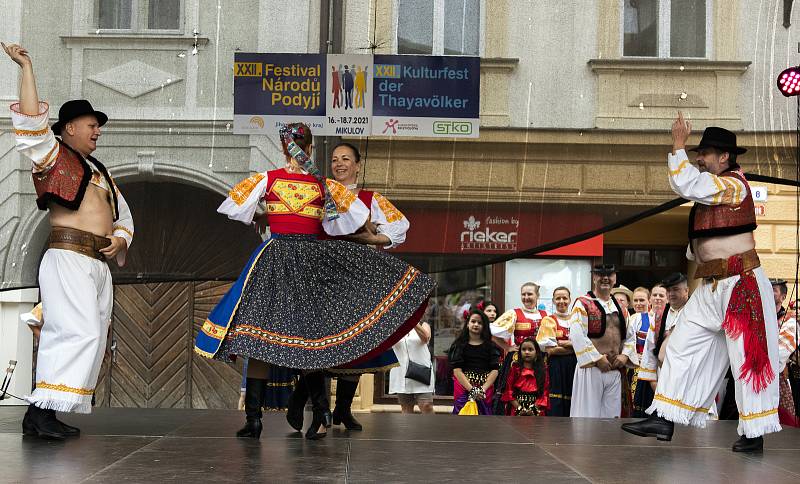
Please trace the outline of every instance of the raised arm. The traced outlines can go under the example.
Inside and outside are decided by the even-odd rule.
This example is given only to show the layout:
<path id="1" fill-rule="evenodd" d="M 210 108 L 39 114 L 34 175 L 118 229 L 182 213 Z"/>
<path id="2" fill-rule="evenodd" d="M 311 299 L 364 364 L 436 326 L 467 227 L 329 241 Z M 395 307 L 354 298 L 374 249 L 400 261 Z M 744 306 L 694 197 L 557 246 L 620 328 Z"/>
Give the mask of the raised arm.
<path id="1" fill-rule="evenodd" d="M 6 53 L 13 61 L 19 65 L 22 71 L 19 100 L 21 113 L 30 116 L 34 116 L 39 114 L 39 99 L 31 59 L 26 49 L 16 44 L 8 44 L 0 43 Z"/>

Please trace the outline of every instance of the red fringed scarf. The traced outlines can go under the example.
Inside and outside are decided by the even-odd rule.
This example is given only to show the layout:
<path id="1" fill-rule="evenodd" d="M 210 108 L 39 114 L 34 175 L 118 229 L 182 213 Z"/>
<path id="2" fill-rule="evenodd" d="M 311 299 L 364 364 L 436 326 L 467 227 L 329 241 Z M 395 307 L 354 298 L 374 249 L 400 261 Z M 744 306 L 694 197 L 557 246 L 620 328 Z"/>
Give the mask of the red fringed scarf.
<path id="1" fill-rule="evenodd" d="M 728 336 L 733 340 L 742 335 L 744 348 L 744 361 L 740 369 L 739 379 L 750 384 L 756 393 L 763 391 L 773 380 L 775 376 L 769 358 L 766 337 L 766 330 L 761 298 L 757 281 L 753 272 L 749 271 L 742 273 L 742 258 L 734 256 L 728 259 L 729 273 L 739 273 L 740 277 L 734 286 L 722 326 Z"/>

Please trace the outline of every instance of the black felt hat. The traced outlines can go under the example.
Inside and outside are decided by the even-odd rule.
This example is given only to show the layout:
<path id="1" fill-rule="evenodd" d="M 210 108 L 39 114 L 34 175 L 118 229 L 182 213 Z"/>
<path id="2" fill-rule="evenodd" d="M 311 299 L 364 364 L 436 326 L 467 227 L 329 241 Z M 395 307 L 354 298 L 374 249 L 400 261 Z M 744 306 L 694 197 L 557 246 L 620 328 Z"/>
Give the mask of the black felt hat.
<path id="1" fill-rule="evenodd" d="M 787 281 L 782 279 L 776 278 L 770 278 L 769 280 L 772 286 L 779 285 L 785 286 L 787 285 Z"/>
<path id="2" fill-rule="evenodd" d="M 601 264 L 593 266 L 592 272 L 601 275 L 609 275 L 615 273 L 616 271 L 615 265 L 611 264 Z"/>
<path id="3" fill-rule="evenodd" d="M 55 134 L 60 136 L 63 128 L 65 124 L 81 116 L 91 114 L 97 118 L 99 126 L 103 126 L 107 121 L 108 117 L 105 113 L 94 110 L 89 100 L 70 100 L 63 104 L 59 110 L 59 117 L 57 122 L 52 125 L 52 129 Z"/>
<path id="4" fill-rule="evenodd" d="M 698 146 L 688 151 L 697 151 L 701 149 L 710 147 L 715 148 L 721 151 L 732 153 L 737 155 L 745 153 L 747 150 L 737 146 L 737 141 L 736 134 L 726 129 L 712 126 L 705 129 L 700 142 Z"/>
<path id="5" fill-rule="evenodd" d="M 687 277 L 683 273 L 677 272 L 669 275 L 662 280 L 661 284 L 664 288 L 668 288 L 688 281 Z"/>

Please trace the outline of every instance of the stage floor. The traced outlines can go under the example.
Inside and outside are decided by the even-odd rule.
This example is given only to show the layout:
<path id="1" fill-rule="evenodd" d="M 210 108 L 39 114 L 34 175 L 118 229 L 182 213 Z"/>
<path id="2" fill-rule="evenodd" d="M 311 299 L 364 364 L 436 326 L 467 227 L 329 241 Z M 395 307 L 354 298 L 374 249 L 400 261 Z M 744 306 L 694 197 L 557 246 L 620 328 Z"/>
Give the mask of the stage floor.
<path id="1" fill-rule="evenodd" d="M 705 431 L 678 426 L 671 444 L 632 436 L 619 429 L 620 420 L 548 418 L 470 417 L 443 415 L 357 414 L 366 430 L 352 433 L 335 427 L 324 441 L 308 442 L 286 424 L 283 414 L 266 414 L 261 440 L 237 439 L 232 435 L 243 424 L 243 413 L 234 411 L 99 408 L 90 416 L 68 416 L 63 420 L 82 428 L 82 437 L 61 442 L 50 442 L 22 436 L 19 427 L 25 407 L 0 407 L 0 483 L 54 480 L 60 484 L 84 482 L 273 482 L 314 481 L 331 482 L 580 482 L 623 483 L 661 482 L 676 483 L 800 483 L 800 429 L 789 428 L 766 437 L 764 455 L 747 455 L 731 453 L 730 446 L 736 438 L 736 421 L 711 422 Z"/>

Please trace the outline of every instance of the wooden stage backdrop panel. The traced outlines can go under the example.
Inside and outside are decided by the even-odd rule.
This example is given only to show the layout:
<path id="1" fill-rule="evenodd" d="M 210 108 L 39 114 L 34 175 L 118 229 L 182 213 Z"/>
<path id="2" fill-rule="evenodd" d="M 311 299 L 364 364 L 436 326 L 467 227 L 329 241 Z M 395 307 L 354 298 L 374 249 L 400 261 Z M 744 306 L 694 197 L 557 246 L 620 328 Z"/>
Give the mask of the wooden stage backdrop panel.
<path id="1" fill-rule="evenodd" d="M 117 346 L 113 363 L 107 357 L 104 362 L 96 393 L 96 405 L 101 406 L 151 408 L 237 408 L 241 378 L 241 362 L 228 364 L 199 357 L 192 351 L 194 339 L 208 313 L 232 283 L 209 281 L 205 282 L 182 282 L 121 285 L 116 287 L 112 325 Z"/>

